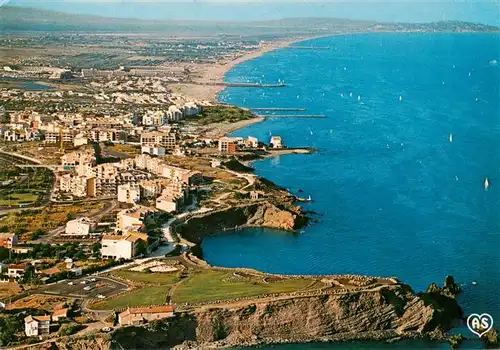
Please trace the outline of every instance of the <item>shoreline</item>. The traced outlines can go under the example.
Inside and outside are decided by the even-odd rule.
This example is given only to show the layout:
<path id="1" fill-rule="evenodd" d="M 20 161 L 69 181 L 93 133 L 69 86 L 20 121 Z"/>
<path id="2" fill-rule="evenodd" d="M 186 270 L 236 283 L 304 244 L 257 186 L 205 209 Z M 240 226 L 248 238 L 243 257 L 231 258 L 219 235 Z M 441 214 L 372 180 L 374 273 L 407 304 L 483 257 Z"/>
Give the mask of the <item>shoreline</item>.
<path id="1" fill-rule="evenodd" d="M 289 47 L 294 44 L 310 40 L 336 36 L 371 34 L 435 34 L 439 33 L 446 34 L 482 34 L 491 32 L 463 31 L 442 31 L 438 32 L 426 31 L 389 31 L 369 31 L 332 33 L 316 35 L 293 37 L 271 41 L 261 44 L 259 48 L 246 52 L 240 52 L 235 58 L 223 60 L 212 64 L 207 63 L 196 65 L 193 71 L 195 78 L 193 79 L 194 85 L 187 82 L 175 83 L 169 84 L 173 88 L 174 92 L 180 93 L 200 101 L 211 103 L 220 104 L 219 95 L 226 87 L 222 85 L 200 85 L 199 82 L 214 83 L 219 83 L 224 82 L 224 77 L 231 69 L 237 65 L 259 57 L 269 52 Z"/>
<path id="2" fill-rule="evenodd" d="M 237 57 L 212 64 L 200 64 L 193 72 L 198 76 L 192 81 L 196 83 L 204 82 L 209 83 L 219 83 L 224 82 L 224 77 L 231 69 L 237 65 L 259 57 L 269 52 L 289 47 L 290 45 L 304 41 L 337 35 L 339 34 L 314 35 L 303 37 L 293 37 L 286 39 L 271 41 L 260 45 L 257 49 L 246 52 L 241 52 Z M 193 98 L 211 103 L 220 104 L 219 95 L 226 87 L 222 85 L 206 85 L 192 84 L 185 82 L 170 85 L 174 88 L 175 92 L 183 94 Z"/>

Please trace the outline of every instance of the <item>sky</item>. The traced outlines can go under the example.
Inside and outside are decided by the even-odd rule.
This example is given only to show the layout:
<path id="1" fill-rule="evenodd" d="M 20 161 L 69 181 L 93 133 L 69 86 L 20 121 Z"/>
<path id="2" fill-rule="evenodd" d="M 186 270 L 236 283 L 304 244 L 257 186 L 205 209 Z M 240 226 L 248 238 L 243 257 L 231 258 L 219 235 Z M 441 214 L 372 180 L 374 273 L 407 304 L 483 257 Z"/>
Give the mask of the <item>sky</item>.
<path id="1" fill-rule="evenodd" d="M 387 0 L 383 1 L 373 0 L 345 0 L 322 2 L 306 0 L 276 0 L 272 1 L 262 0 L 236 0 L 230 1 L 194 0 L 59 0 L 0 0 L 0 4 L 5 3 L 12 5 L 34 7 L 71 13 L 90 14 L 111 17 L 151 19 L 238 21 L 250 21 L 276 19 L 294 17 L 324 17 L 373 20 L 389 22 L 425 22 L 445 20 L 456 20 L 495 25 L 500 25 L 500 0 Z"/>

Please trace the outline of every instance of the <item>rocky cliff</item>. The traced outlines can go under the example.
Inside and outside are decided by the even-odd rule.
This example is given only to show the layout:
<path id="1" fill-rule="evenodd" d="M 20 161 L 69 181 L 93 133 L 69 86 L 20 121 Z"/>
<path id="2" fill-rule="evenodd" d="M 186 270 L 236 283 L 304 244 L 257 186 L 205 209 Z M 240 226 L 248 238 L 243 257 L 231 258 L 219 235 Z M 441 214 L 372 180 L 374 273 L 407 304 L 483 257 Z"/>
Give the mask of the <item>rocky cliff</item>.
<path id="1" fill-rule="evenodd" d="M 191 218 L 181 225 L 177 227 L 177 232 L 191 242 L 199 244 L 205 236 L 237 227 L 254 226 L 273 228 L 287 230 L 293 230 L 299 228 L 307 223 L 307 219 L 300 207 L 286 208 L 281 208 L 268 202 L 260 202 L 258 203 L 230 208 L 209 213 Z"/>
<path id="2" fill-rule="evenodd" d="M 446 297 L 446 301 L 429 295 L 416 295 L 405 284 L 389 288 L 384 288 L 375 291 L 355 292 L 342 295 L 329 295 L 310 297 L 302 297 L 248 304 L 237 307 L 212 309 L 195 313 L 197 324 L 195 341 L 199 347 L 217 347 L 271 343 L 294 342 L 304 342 L 324 340 L 371 339 L 390 339 L 400 337 L 413 337 L 423 335 L 438 328 L 448 329 L 454 320 L 460 317 L 461 311 L 454 299 Z M 184 348 L 190 347 L 184 344 Z"/>
<path id="3" fill-rule="evenodd" d="M 442 294 L 430 293 L 415 294 L 408 285 L 397 284 L 391 286 L 375 287 L 371 290 L 338 294 L 257 299 L 248 301 L 238 301 L 209 308 L 200 308 L 179 313 L 173 318 L 155 321 L 142 326 L 121 328 L 111 334 L 88 336 L 78 339 L 60 339 L 51 344 L 51 349 L 124 349 L 155 348 L 198 349 L 217 348 L 275 343 L 325 341 L 364 339 L 369 340 L 387 340 L 431 336 L 435 339 L 435 330 L 448 330 L 461 315 L 461 311 L 454 298 Z"/>

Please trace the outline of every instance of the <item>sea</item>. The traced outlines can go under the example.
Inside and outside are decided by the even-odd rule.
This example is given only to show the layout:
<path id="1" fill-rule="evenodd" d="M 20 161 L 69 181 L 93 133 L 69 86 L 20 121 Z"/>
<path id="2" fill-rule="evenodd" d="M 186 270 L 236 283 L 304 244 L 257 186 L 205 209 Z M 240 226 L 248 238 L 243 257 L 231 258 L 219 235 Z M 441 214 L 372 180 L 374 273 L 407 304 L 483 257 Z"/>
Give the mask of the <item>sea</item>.
<path id="1" fill-rule="evenodd" d="M 489 313 L 500 327 L 500 64 L 500 35 L 496 33 L 374 33 L 332 36 L 298 43 L 237 65 L 225 75 L 226 82 L 286 83 L 282 88 L 227 88 L 218 95 L 220 101 L 251 108 L 285 107 L 307 109 L 300 112 L 268 112 L 269 115 L 292 114 L 325 115 L 323 119 L 289 118 L 271 118 L 233 133 L 238 136 L 254 136 L 268 144 L 271 135 L 279 135 L 288 147 L 314 147 L 318 151 L 310 155 L 286 155 L 253 163 L 256 173 L 303 197 L 311 196 L 313 201 L 302 205 L 316 219 L 299 232 L 291 233 L 267 229 L 246 229 L 235 232 L 223 232 L 206 238 L 202 244 L 204 259 L 214 265 L 233 267 L 249 267 L 272 273 L 299 274 L 358 274 L 396 277 L 417 291 L 423 291 L 432 281 L 442 285 L 446 275 L 453 275 L 464 291 L 457 298 L 466 316 L 471 313 Z M 323 349 L 432 347 L 437 346 L 424 342 L 393 344 L 356 343 L 283 345 L 271 348 L 286 349 Z M 455 330 L 469 337 L 475 336 L 463 325 Z M 468 342 L 471 348 L 481 347 L 478 342 Z"/>

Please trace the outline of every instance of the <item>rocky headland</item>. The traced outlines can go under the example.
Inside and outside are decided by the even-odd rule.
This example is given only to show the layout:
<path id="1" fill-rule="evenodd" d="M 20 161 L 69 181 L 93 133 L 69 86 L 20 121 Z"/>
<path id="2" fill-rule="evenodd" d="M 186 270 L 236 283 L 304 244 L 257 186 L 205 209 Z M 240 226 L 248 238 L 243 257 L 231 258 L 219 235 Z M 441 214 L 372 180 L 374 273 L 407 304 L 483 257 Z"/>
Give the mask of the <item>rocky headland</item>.
<path id="1" fill-rule="evenodd" d="M 155 321 L 141 326 L 123 327 L 110 334 L 100 336 L 60 339 L 51 344 L 52 349 L 127 349 L 152 348 L 203 349 L 285 343 L 330 341 L 365 340 L 391 341 L 412 338 L 423 338 L 444 341 L 449 339 L 442 333 L 451 328 L 454 323 L 460 319 L 462 312 L 453 296 L 434 292 L 416 293 L 407 285 L 398 282 L 392 285 L 386 285 L 363 290 L 336 294 L 324 294 L 309 296 L 296 295 L 285 298 L 265 298 L 232 302 L 215 306 L 198 307 L 179 313 L 173 318 Z"/>

